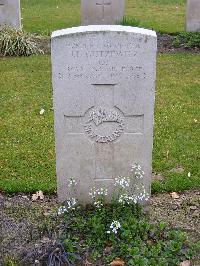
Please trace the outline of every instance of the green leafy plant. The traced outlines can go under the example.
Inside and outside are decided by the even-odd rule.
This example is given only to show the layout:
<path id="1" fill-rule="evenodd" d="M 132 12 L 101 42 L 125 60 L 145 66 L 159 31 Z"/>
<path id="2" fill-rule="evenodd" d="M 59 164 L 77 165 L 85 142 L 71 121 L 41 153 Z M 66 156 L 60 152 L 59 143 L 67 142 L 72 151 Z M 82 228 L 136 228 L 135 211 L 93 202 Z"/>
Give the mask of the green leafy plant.
<path id="1" fill-rule="evenodd" d="M 111 203 L 106 204 L 107 189 L 93 187 L 88 194 L 91 197 L 93 204 L 88 206 L 86 209 L 79 205 L 75 198 L 69 198 L 58 210 L 58 215 L 64 215 L 64 226 L 62 236 L 60 240 L 64 245 L 66 252 L 76 255 L 82 254 L 85 257 L 89 257 L 93 265 L 108 265 L 117 258 L 127 265 L 150 266 L 175 266 L 180 264 L 183 260 L 195 258 L 200 250 L 198 244 L 191 245 L 187 240 L 187 236 L 184 232 L 172 230 L 165 223 L 161 222 L 157 224 L 150 223 L 143 213 L 140 203 L 148 200 L 150 196 L 146 193 L 144 185 L 141 185 L 144 173 L 140 165 L 137 163 L 131 167 L 132 177 L 118 177 L 114 179 L 115 192 Z M 70 178 L 68 181 L 68 187 L 75 191 L 77 183 L 75 179 Z M 132 180 L 136 189 L 132 189 Z M 73 261 L 72 255 L 68 260 Z M 135 192 L 139 190 L 139 195 Z"/>
<path id="2" fill-rule="evenodd" d="M 198 32 L 193 33 L 191 32 L 183 32 L 174 37 L 173 44 L 174 47 L 182 47 L 180 46 L 187 48 L 200 48 L 200 33 Z"/>
<path id="3" fill-rule="evenodd" d="M 125 26 L 129 26 L 138 27 L 140 24 L 140 20 L 137 19 L 133 17 L 123 17 L 123 19 L 118 23 L 121 25 Z"/>
<path id="4" fill-rule="evenodd" d="M 111 203 L 99 209 L 89 205 L 86 209 L 80 206 L 76 210 L 72 210 L 64 214 L 64 227 L 61 241 L 64 243 L 66 251 L 75 253 L 84 257 L 88 254 L 88 259 L 94 263 L 100 262 L 101 265 L 107 265 L 112 262 L 115 258 L 120 258 L 124 261 L 126 265 L 157 266 L 174 266 L 179 265 L 181 261 L 196 258 L 200 249 L 200 243 L 192 244 L 187 241 L 187 236 L 184 232 L 172 230 L 165 223 L 153 224 L 148 221 L 141 211 L 141 207 L 137 204 L 124 204 L 114 201 Z"/>
<path id="5" fill-rule="evenodd" d="M 33 34 L 27 33 L 21 30 L 8 27 L 2 27 L 4 28 L 0 28 L 0 54 L 3 56 L 29 56 L 35 54 L 42 54 L 43 52 L 42 50 L 38 48 L 36 42 L 35 44 L 34 37 L 35 37 Z"/>

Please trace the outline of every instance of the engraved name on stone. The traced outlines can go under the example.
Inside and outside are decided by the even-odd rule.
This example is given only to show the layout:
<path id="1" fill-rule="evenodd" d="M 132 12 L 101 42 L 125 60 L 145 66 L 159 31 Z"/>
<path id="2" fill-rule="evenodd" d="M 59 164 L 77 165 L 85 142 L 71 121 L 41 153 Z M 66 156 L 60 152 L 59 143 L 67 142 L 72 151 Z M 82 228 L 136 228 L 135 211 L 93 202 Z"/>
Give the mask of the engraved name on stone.
<path id="1" fill-rule="evenodd" d="M 87 58 L 96 57 L 103 58 L 107 58 L 112 57 L 110 58 L 124 57 L 128 57 L 132 55 L 132 52 L 129 50 L 125 51 L 115 50 L 108 51 L 104 50 L 94 51 L 84 52 L 84 53 L 79 50 L 76 50 L 72 51 L 72 56 L 75 58 L 85 57 Z M 134 53 L 135 55 L 137 54 L 135 53 Z"/>

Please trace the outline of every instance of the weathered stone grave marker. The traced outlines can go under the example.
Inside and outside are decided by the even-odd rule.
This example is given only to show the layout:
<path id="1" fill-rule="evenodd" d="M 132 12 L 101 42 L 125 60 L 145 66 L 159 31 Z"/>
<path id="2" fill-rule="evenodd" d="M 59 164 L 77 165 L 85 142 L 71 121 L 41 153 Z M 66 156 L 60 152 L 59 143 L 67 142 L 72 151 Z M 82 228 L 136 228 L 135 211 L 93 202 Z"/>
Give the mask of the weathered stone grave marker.
<path id="1" fill-rule="evenodd" d="M 114 188 L 114 178 L 118 176 L 129 176 L 132 163 L 140 163 L 145 172 L 144 181 L 146 191 L 150 193 L 151 175 L 151 162 L 152 152 L 155 75 L 157 41 L 155 32 L 143 29 L 119 26 L 101 26 L 85 26 L 57 31 L 52 34 L 52 67 L 54 98 L 57 172 L 59 201 L 63 201 L 74 196 L 73 191 L 68 186 L 69 179 L 73 177 L 77 180 L 76 197 L 83 203 L 90 203 L 88 193 L 92 187 L 108 189 L 108 196 L 112 196 Z"/>
<path id="2" fill-rule="evenodd" d="M 0 0 L 0 6 L 1 6 L 5 4 L 5 0 Z"/>
<path id="3" fill-rule="evenodd" d="M 187 7 L 186 24 L 186 31 L 191 32 L 200 32 L 200 0 L 187 0 Z"/>
<path id="4" fill-rule="evenodd" d="M 10 26 L 16 28 L 21 28 L 21 19 L 20 4 L 20 0 L 0 0 L 0 26 L 4 26 L 5 25 Z"/>
<path id="5" fill-rule="evenodd" d="M 115 24 L 122 19 L 124 15 L 125 4 L 125 0 L 81 0 L 81 15 L 82 25 L 103 25 L 108 24 L 106 25 Z"/>

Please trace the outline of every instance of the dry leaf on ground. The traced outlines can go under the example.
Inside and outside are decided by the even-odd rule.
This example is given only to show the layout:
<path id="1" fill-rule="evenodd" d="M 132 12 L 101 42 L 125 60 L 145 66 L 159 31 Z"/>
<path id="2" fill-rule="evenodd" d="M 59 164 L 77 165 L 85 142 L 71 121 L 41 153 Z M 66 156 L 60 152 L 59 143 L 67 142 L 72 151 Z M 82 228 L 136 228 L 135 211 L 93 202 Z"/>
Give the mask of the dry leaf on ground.
<path id="1" fill-rule="evenodd" d="M 179 199 L 180 197 L 178 193 L 177 192 L 174 192 L 170 193 L 170 194 L 173 199 Z"/>
<path id="2" fill-rule="evenodd" d="M 117 258 L 111 262 L 110 265 L 113 266 L 124 266 L 125 264 L 125 263 L 122 259 L 118 258 Z"/>
<path id="3" fill-rule="evenodd" d="M 104 253 L 107 254 L 111 252 L 113 248 L 112 246 L 108 246 L 104 249 Z"/>
<path id="4" fill-rule="evenodd" d="M 84 261 L 84 266 L 91 266 L 93 264 L 91 263 L 86 259 L 85 263 Z"/>
<path id="5" fill-rule="evenodd" d="M 41 114 L 39 115 L 43 115 L 45 111 L 43 108 L 42 108 L 39 113 Z"/>
<path id="6" fill-rule="evenodd" d="M 44 199 L 44 195 L 42 191 L 40 191 L 42 190 L 38 191 L 34 194 L 32 196 L 32 200 L 35 201 L 39 199 L 42 200 Z"/>
<path id="7" fill-rule="evenodd" d="M 181 262 L 180 266 L 191 266 L 192 265 L 190 260 L 186 260 L 186 261 Z"/>

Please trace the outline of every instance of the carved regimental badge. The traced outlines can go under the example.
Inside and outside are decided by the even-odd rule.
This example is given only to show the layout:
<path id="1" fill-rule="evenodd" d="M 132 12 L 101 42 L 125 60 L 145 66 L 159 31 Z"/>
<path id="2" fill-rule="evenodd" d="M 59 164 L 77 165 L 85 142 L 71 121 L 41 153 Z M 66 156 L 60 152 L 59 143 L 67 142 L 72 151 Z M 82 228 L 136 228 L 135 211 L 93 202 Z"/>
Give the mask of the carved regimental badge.
<path id="1" fill-rule="evenodd" d="M 124 130 L 123 127 L 123 119 L 121 115 L 113 108 L 112 109 L 99 107 L 98 108 L 94 108 L 89 111 L 89 117 L 86 122 L 84 126 L 85 132 L 93 141 L 101 143 L 111 142 L 115 140 L 120 137 Z"/>

